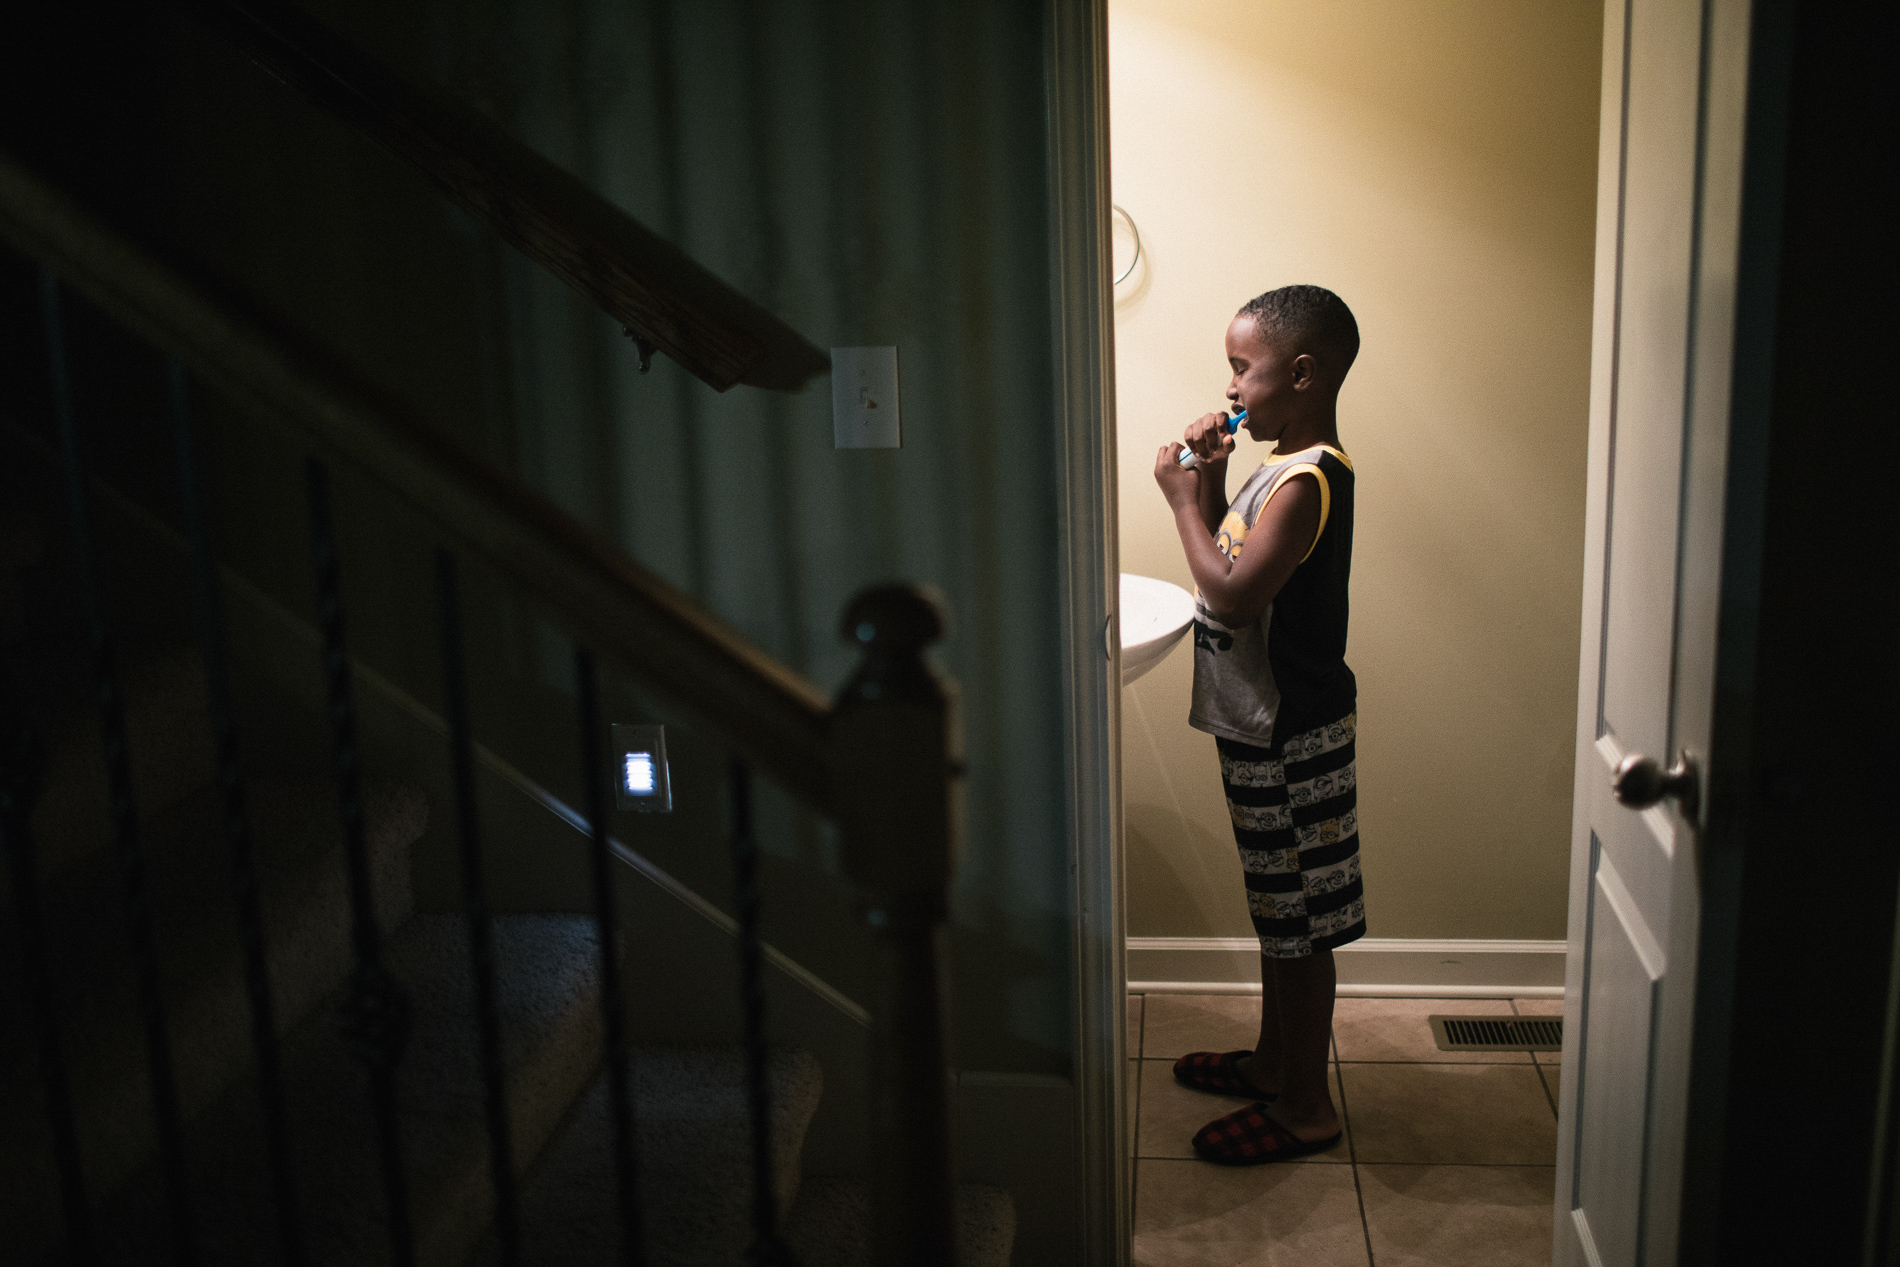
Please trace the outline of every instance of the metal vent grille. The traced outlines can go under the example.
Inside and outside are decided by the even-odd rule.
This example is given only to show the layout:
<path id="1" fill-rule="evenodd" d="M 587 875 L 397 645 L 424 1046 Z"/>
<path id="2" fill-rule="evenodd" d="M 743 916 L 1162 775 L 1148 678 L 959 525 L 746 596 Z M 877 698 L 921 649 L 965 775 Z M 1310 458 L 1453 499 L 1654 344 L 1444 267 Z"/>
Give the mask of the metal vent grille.
<path id="1" fill-rule="evenodd" d="M 1562 1046 L 1562 1019 L 1557 1017 L 1518 1018 L 1514 1017 L 1433 1015 L 1428 1018 L 1437 1047 L 1442 1051 L 1560 1051 Z"/>

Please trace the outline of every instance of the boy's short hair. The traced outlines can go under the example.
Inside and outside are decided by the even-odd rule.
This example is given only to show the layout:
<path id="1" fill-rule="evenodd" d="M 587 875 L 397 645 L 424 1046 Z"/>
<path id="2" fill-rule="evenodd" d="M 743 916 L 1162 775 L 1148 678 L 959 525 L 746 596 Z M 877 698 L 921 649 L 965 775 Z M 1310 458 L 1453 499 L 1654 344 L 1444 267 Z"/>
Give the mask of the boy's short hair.
<path id="1" fill-rule="evenodd" d="M 1237 314 L 1251 317 L 1262 339 L 1276 342 L 1296 354 L 1303 351 L 1318 354 L 1328 371 L 1337 366 L 1337 377 L 1342 379 L 1358 354 L 1360 338 L 1356 321 L 1347 305 L 1333 291 L 1314 285 L 1296 284 L 1265 292 L 1243 305 Z"/>

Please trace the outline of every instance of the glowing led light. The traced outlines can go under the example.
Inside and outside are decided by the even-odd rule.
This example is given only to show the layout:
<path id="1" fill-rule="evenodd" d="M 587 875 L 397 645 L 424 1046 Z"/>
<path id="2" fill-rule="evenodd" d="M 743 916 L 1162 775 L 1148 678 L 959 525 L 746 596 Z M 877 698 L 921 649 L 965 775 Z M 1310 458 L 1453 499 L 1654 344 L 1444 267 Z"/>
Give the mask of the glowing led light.
<path id="1" fill-rule="evenodd" d="M 655 724 L 615 724 L 612 728 L 612 752 L 617 753 L 620 764 L 614 798 L 618 810 L 644 813 L 671 813 L 672 807 L 671 781 L 663 726 Z"/>

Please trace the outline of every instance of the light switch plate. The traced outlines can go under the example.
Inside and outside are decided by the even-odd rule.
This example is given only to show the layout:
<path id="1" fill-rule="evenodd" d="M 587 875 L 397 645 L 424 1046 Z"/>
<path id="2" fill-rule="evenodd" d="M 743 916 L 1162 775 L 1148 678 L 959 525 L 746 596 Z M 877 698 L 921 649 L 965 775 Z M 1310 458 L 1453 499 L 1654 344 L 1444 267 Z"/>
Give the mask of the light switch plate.
<path id="1" fill-rule="evenodd" d="M 897 347 L 856 347 L 831 349 L 835 448 L 901 448 Z"/>

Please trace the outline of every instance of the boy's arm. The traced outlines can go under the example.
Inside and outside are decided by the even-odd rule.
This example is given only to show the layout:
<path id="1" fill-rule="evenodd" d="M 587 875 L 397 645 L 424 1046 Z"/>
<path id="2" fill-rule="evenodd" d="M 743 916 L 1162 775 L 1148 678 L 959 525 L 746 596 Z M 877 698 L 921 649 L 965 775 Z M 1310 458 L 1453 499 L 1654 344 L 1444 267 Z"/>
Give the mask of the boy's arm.
<path id="1" fill-rule="evenodd" d="M 1196 498 L 1197 509 L 1210 539 L 1218 533 L 1228 511 L 1230 503 L 1225 491 L 1228 461 L 1224 457 L 1217 461 L 1204 461 L 1196 470 L 1199 476 Z"/>
<path id="2" fill-rule="evenodd" d="M 1268 499 L 1247 537 L 1239 559 L 1231 562 L 1202 528 L 1204 495 L 1199 485 L 1202 469 L 1182 471 L 1176 461 L 1180 445 L 1168 445 L 1158 455 L 1154 475 L 1170 505 L 1192 575 L 1210 612 L 1224 625 L 1235 628 L 1257 621 L 1311 549 L 1321 526 L 1321 494 L 1316 476 L 1304 471 L 1285 481 Z"/>
<path id="3" fill-rule="evenodd" d="M 1225 491 L 1228 459 L 1236 445 L 1233 435 L 1224 428 L 1229 416 L 1224 413 L 1208 413 L 1186 428 L 1183 447 L 1194 451 L 1201 461 L 1197 496 L 1200 515 L 1210 537 L 1218 534 L 1230 505 Z"/>

